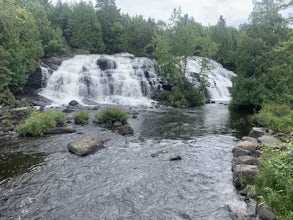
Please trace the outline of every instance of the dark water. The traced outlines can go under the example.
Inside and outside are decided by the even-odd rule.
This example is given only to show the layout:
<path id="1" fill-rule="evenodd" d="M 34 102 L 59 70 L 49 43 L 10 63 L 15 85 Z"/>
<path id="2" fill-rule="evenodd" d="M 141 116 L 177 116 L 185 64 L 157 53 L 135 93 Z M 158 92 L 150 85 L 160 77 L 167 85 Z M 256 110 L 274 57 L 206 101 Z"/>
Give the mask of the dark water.
<path id="1" fill-rule="evenodd" d="M 134 137 L 123 137 L 117 134 L 91 124 L 77 128 L 78 133 L 54 136 L 28 140 L 7 146 L 3 144 L 0 149 L 1 160 L 0 175 L 3 180 L 0 184 L 0 219 L 212 219 L 236 219 L 234 211 L 239 210 L 245 210 L 245 205 L 237 196 L 232 185 L 231 161 L 232 157 L 231 151 L 234 144 L 233 138 L 245 135 L 248 129 L 245 118 L 230 112 L 227 107 L 223 105 L 213 104 L 191 110 L 178 110 L 174 109 L 141 111 L 137 119 L 131 119 L 129 122 L 135 131 Z M 112 139 L 105 144 L 106 148 L 85 157 L 78 157 L 68 152 L 66 148 L 67 143 L 85 136 L 104 139 Z M 182 161 L 166 161 L 149 156 L 162 150 L 177 154 L 182 157 Z M 12 148 L 13 153 L 9 154 Z"/>

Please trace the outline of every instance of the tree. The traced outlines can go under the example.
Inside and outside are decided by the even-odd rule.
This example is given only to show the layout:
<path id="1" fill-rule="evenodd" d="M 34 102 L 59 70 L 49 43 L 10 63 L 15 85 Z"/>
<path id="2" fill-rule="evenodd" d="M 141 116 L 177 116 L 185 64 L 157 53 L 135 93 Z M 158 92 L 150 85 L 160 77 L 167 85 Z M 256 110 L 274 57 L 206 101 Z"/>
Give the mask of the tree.
<path id="1" fill-rule="evenodd" d="M 97 0 L 96 8 L 98 17 L 99 20 L 101 25 L 103 37 L 103 41 L 105 45 L 105 52 L 110 54 L 115 53 L 122 52 L 123 46 L 123 36 L 125 28 L 123 24 L 123 18 L 120 13 L 120 9 L 117 8 L 114 0 Z"/>
<path id="2" fill-rule="evenodd" d="M 37 27 L 36 22 L 34 18 L 30 12 L 25 9 L 22 5 L 18 5 L 16 1 L 8 1 L 0 0 L 0 31 L 1 29 L 0 38 L 0 45 L 2 48 L 2 55 L 4 51 L 4 56 L 9 57 L 14 59 L 10 59 L 5 68 L 11 72 L 11 79 L 9 83 L 11 85 L 23 85 L 25 84 L 29 74 L 35 67 L 35 59 L 43 55 L 42 44 L 40 38 L 40 33 Z"/>
<path id="3" fill-rule="evenodd" d="M 93 7 L 83 2 L 81 2 L 73 6 L 73 13 L 68 22 L 68 30 L 70 34 L 70 45 L 75 48 L 85 49 L 93 53 L 93 52 L 98 53 L 104 51 L 104 45 L 102 39 L 102 32 L 100 24 Z"/>
<path id="4" fill-rule="evenodd" d="M 147 22 L 142 16 L 135 16 L 128 22 L 126 26 L 126 30 L 124 34 L 123 39 L 124 44 L 123 48 L 130 53 L 131 53 L 137 56 L 145 56 L 147 55 L 146 48 L 150 43 L 152 40 L 152 38 L 156 29 L 156 25 L 154 21 L 150 18 Z"/>
<path id="5" fill-rule="evenodd" d="M 238 46 L 236 54 L 236 60 L 238 76 L 233 79 L 233 86 L 231 90 L 232 100 L 231 106 L 238 108 L 244 107 L 259 109 L 264 103 L 271 102 L 276 103 L 280 102 L 285 103 L 292 102 L 292 65 L 288 65 L 290 56 L 289 54 L 292 53 L 290 33 L 291 35 L 293 30 L 288 27 L 288 22 L 281 16 L 280 12 L 281 6 L 272 0 L 264 0 L 260 2 L 254 2 L 254 9 L 250 17 L 250 24 L 244 25 L 241 28 L 238 40 Z M 286 54 L 287 58 L 283 55 Z M 291 1 L 291 7 L 293 4 Z"/>

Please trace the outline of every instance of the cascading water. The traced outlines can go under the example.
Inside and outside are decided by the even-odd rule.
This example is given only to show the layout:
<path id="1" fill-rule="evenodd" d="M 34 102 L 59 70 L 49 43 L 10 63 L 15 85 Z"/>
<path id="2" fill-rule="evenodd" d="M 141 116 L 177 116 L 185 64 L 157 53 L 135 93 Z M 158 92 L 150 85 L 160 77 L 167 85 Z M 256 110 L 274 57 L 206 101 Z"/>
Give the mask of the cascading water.
<path id="1" fill-rule="evenodd" d="M 160 81 L 155 71 L 155 62 L 147 58 L 139 58 L 127 53 L 123 54 L 109 55 L 77 55 L 69 60 L 63 61 L 60 67 L 50 75 L 45 71 L 41 71 L 47 75 L 43 76 L 47 79 L 47 86 L 39 94 L 53 101 L 53 104 L 62 105 L 67 105 L 71 100 L 75 100 L 82 104 L 110 103 L 112 104 L 141 105 L 148 106 L 154 102 L 150 99 L 161 87 Z M 210 85 L 207 89 L 207 95 L 209 100 L 214 101 L 229 101 L 231 98 L 228 88 L 232 86 L 231 78 L 236 75 L 232 72 L 224 69 L 222 65 L 212 60 L 207 59 L 208 63 L 208 67 L 206 71 Z M 203 58 L 199 57 L 193 57 L 188 60 L 187 66 L 186 77 L 197 86 L 200 80 L 200 75 Z"/>
<path id="2" fill-rule="evenodd" d="M 207 62 L 206 68 L 201 71 L 206 73 L 208 77 L 209 87 L 207 87 L 207 98 L 212 101 L 218 101 L 223 102 L 221 101 L 227 102 L 231 100 L 231 97 L 229 92 L 229 88 L 233 86 L 231 80 L 236 74 L 226 69 L 220 64 L 214 61 L 209 59 L 203 60 L 203 58 L 194 56 L 188 60 L 187 67 L 186 76 L 189 81 L 197 85 L 200 79 L 200 74 L 203 62 Z"/>
<path id="3" fill-rule="evenodd" d="M 70 59 L 63 62 L 56 72 L 55 70 L 48 78 L 47 85 L 39 94 L 52 100 L 56 104 L 68 104 L 71 100 L 75 100 L 83 104 L 100 103 L 111 103 L 133 105 L 146 105 L 151 103 L 150 97 L 160 88 L 159 80 L 155 73 L 154 62 L 147 58 L 137 58 L 129 54 L 108 55 L 78 55 Z"/>

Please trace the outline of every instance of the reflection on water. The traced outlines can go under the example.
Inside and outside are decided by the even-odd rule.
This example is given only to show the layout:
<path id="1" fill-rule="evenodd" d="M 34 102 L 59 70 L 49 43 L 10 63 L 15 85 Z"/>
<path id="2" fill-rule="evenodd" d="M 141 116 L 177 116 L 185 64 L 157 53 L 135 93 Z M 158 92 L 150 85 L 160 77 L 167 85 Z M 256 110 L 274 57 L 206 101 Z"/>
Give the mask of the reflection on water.
<path id="1" fill-rule="evenodd" d="M 231 210 L 231 204 L 244 209 L 244 203 L 239 200 L 235 192 L 232 183 L 231 163 L 234 134 L 239 134 L 237 127 L 244 123 L 235 118 L 231 119 L 231 114 L 226 106 L 214 104 L 188 110 L 172 109 L 145 111 L 141 111 L 137 119 L 130 119 L 129 122 L 134 129 L 135 133 L 134 137 L 125 137 L 91 124 L 84 126 L 77 127 L 77 133 L 61 135 L 39 139 L 36 148 L 36 141 L 28 142 L 24 148 L 18 148 L 18 159 L 22 160 L 20 155 L 29 152 L 31 156 L 35 154 L 46 155 L 43 164 L 36 169 L 27 170 L 25 174 L 19 174 L 0 185 L 0 219 L 212 219 L 235 219 L 235 215 Z M 104 149 L 85 157 L 78 157 L 68 152 L 66 148 L 67 143 L 85 136 L 103 139 L 111 138 Z M 181 155 L 182 161 L 163 161 L 149 155 L 162 150 Z"/>

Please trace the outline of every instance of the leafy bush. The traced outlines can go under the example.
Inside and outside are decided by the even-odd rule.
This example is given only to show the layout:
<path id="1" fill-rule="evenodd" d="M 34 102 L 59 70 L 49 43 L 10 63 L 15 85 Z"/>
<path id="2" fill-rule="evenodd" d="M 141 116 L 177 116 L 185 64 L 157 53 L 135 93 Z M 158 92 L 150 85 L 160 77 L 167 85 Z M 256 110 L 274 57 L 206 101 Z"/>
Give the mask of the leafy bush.
<path id="1" fill-rule="evenodd" d="M 253 122 L 261 126 L 270 128 L 271 129 L 278 132 L 289 132 L 293 131 L 293 110 L 289 110 L 291 109 L 286 105 L 273 105 L 265 104 L 259 113 L 252 117 Z"/>
<path id="2" fill-rule="evenodd" d="M 293 204 L 292 202 L 293 194 L 293 144 L 292 142 L 285 144 L 284 143 L 282 148 L 278 149 L 264 149 L 263 154 L 262 169 L 257 175 L 254 182 L 254 185 L 249 187 L 253 189 L 257 193 L 259 202 L 262 203 L 266 203 L 272 206 L 277 213 L 279 219 L 293 219 Z"/>
<path id="3" fill-rule="evenodd" d="M 124 124 L 127 120 L 129 117 L 128 113 L 123 109 L 119 107 L 116 107 L 112 108 L 107 108 L 96 114 L 96 118 L 98 123 L 109 123 L 107 122 L 115 123 L 116 121 L 121 122 Z"/>
<path id="4" fill-rule="evenodd" d="M 66 117 L 64 113 L 55 111 L 52 111 L 48 112 L 33 112 L 29 118 L 24 123 L 19 126 L 18 125 L 17 131 L 20 136 L 39 136 L 43 135 L 45 131 L 49 128 L 60 126 L 63 126 L 65 123 Z"/>
<path id="5" fill-rule="evenodd" d="M 78 124 L 86 124 L 88 122 L 89 118 L 89 116 L 87 112 L 79 112 L 75 114 L 74 119 L 75 123 Z"/>

